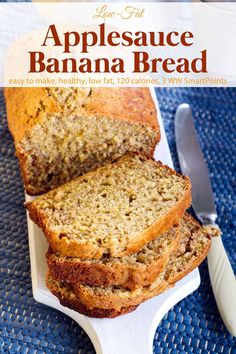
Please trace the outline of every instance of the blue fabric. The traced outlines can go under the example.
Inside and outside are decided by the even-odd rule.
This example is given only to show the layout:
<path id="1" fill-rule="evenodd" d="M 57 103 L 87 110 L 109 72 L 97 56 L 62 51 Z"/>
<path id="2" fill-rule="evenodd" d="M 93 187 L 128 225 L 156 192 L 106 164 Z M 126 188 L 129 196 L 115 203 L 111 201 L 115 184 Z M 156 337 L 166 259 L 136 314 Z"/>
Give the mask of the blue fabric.
<path id="1" fill-rule="evenodd" d="M 1 178 L 0 189 L 0 353 L 77 353 L 86 354 L 95 352 L 89 339 L 80 327 L 69 318 L 50 308 L 36 303 L 32 296 L 30 273 L 30 265 L 27 236 L 26 214 L 23 207 L 24 197 L 22 183 L 12 140 L 7 127 L 4 101 L 1 91 L 0 96 L 0 174 Z M 176 168 L 178 168 L 173 130 L 174 115 L 177 105 L 183 102 L 187 102 L 191 104 L 196 122 L 197 131 L 211 175 L 212 183 L 215 194 L 220 226 L 223 232 L 223 239 L 235 272 L 236 270 L 236 242 L 235 229 L 236 223 L 235 182 L 235 163 L 236 149 L 235 145 L 236 111 L 236 89 L 203 88 L 199 89 L 183 88 L 174 89 L 157 88 L 156 92 L 159 100 L 162 114 Z M 199 289 L 178 304 L 165 316 L 156 332 L 154 342 L 154 353 L 236 353 L 236 340 L 228 334 L 219 316 L 214 299 L 205 262 L 200 268 L 202 281 Z"/>

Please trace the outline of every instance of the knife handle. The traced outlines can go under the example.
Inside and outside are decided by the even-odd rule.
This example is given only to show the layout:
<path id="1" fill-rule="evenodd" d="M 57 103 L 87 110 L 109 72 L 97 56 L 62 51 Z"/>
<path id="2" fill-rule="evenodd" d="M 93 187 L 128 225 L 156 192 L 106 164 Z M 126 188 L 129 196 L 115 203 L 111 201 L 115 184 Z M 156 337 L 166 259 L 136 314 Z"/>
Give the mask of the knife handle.
<path id="1" fill-rule="evenodd" d="M 212 244 L 210 250 L 208 254 L 208 267 L 213 291 L 218 308 L 223 321 L 226 327 L 230 333 L 234 336 L 236 336 L 236 281 L 235 276 L 226 252 L 222 241 L 221 237 L 212 237 Z"/>

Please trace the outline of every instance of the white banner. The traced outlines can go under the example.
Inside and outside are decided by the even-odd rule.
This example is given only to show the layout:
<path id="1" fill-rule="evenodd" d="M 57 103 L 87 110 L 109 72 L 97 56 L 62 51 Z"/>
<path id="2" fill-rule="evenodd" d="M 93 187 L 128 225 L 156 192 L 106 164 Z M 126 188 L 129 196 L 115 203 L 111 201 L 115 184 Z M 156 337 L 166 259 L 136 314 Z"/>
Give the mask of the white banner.
<path id="1" fill-rule="evenodd" d="M 72 3 L 0 3 L 0 85 L 24 87 L 29 86 L 78 86 L 82 87 L 105 86 L 215 86 L 223 87 L 236 86 L 236 3 L 126 3 Z"/>

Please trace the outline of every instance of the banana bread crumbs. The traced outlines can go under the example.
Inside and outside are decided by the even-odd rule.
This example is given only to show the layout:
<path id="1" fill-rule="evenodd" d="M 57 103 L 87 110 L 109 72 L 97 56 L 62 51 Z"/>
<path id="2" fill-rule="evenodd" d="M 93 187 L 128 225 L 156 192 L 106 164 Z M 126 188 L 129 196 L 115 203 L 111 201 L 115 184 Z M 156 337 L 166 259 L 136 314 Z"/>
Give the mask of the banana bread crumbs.
<path id="1" fill-rule="evenodd" d="M 101 259 L 105 253 L 112 257 L 119 257 L 137 252 L 147 243 L 168 230 L 178 222 L 191 202 L 191 188 L 189 179 L 178 174 L 167 166 L 146 157 L 132 154 L 122 157 L 115 162 L 88 173 L 26 204 L 31 219 L 42 228 L 53 251 L 65 256 L 83 258 L 81 259 L 92 258 Z"/>
<path id="2" fill-rule="evenodd" d="M 145 88 L 5 88 L 4 92 L 6 100 L 7 115 L 9 128 L 13 136 L 24 182 L 27 193 L 33 195 L 41 194 L 89 171 L 105 164 L 129 152 L 142 152 L 148 156 L 152 156 L 156 144 L 160 139 L 160 130 L 157 122 L 156 111 L 149 89 Z"/>

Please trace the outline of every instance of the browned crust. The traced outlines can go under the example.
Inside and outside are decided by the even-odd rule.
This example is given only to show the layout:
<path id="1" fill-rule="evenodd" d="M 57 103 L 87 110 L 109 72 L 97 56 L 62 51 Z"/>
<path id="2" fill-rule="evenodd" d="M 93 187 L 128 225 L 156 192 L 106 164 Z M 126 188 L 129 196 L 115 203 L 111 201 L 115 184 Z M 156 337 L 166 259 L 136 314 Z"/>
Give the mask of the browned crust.
<path id="1" fill-rule="evenodd" d="M 26 191 L 29 195 L 36 195 L 46 192 L 45 188 L 37 188 L 31 185 L 26 163 L 28 153 L 24 151 L 20 143 L 25 136 L 30 133 L 35 126 L 43 121 L 49 119 L 54 113 L 63 113 L 63 107 L 61 107 L 56 99 L 49 95 L 47 88 L 5 88 L 4 92 L 6 103 L 7 116 L 9 129 L 14 139 L 18 158 L 20 163 L 20 167 Z M 107 117 L 111 119 L 125 121 L 132 124 L 138 124 L 151 127 L 156 133 L 156 139 L 153 146 L 150 147 L 150 156 L 152 156 L 156 145 L 160 140 L 160 129 L 156 117 L 156 111 L 155 106 L 148 88 L 93 88 L 85 103 L 77 108 L 72 114 L 81 114 L 87 117 Z"/>
<path id="2" fill-rule="evenodd" d="M 27 158 L 24 151 L 19 144 L 17 147 L 16 152 L 17 157 L 18 157 L 21 175 L 23 179 L 25 190 L 27 194 L 32 195 L 37 195 L 38 193 L 38 189 L 31 185 L 30 181 L 30 177 L 29 172 L 27 168 Z"/>
<path id="3" fill-rule="evenodd" d="M 127 314 L 135 310 L 138 306 L 134 306 L 124 307 L 119 310 L 113 309 L 115 308 L 107 309 L 93 308 L 89 308 L 87 307 L 83 304 L 76 298 L 75 297 L 71 298 L 66 297 L 66 294 L 63 294 L 63 291 L 58 287 L 57 289 L 54 285 L 54 287 L 50 287 L 46 280 L 46 284 L 49 289 L 52 293 L 52 294 L 56 296 L 60 302 L 60 304 L 71 309 L 89 317 L 100 318 L 113 318 L 117 317 L 121 315 Z"/>
<path id="4" fill-rule="evenodd" d="M 175 253 L 179 243 L 179 228 L 175 228 L 175 232 L 170 246 L 166 248 L 162 254 L 150 264 L 139 264 L 140 266 L 123 263 L 119 261 L 119 258 L 111 262 L 108 258 L 104 264 L 100 261 L 94 262 L 85 261 L 78 259 L 64 258 L 56 255 L 49 249 L 47 253 L 47 261 L 51 276 L 58 281 L 65 281 L 71 283 L 80 283 L 88 285 L 109 287 L 107 286 L 121 286 L 128 289 L 134 289 L 137 287 L 145 286 L 151 284 L 164 269 L 169 259 L 170 254 Z"/>
<path id="5" fill-rule="evenodd" d="M 68 301 L 65 297 L 61 297 L 59 293 L 54 292 L 53 294 L 58 298 L 61 304 L 62 305 L 89 317 L 98 318 L 114 318 L 123 315 L 127 314 L 135 310 L 138 306 L 134 306 L 124 307 L 119 310 L 113 309 L 104 309 L 94 308 L 90 309 L 85 306 L 77 300 L 72 301 Z"/>
<path id="6" fill-rule="evenodd" d="M 42 103 L 48 113 L 57 113 L 61 111 L 61 109 L 58 104 L 53 98 L 48 96 L 47 89 L 45 88 L 4 88 L 4 94 L 6 101 L 6 106 L 8 125 L 10 131 L 14 139 L 16 144 L 21 141 L 24 136 L 28 132 L 36 125 L 41 122 L 45 115 L 45 112 L 41 110 Z"/>
<path id="7" fill-rule="evenodd" d="M 85 259 L 100 259 L 108 251 L 103 247 L 88 241 L 85 243 L 79 242 L 73 239 L 69 239 L 65 237 L 61 237 L 59 232 L 55 232 L 50 229 L 50 223 L 44 211 L 35 206 L 34 202 L 27 202 L 25 205 L 29 212 L 30 217 L 43 231 L 52 250 L 68 257 L 75 257 Z M 186 176 L 181 175 L 167 166 L 163 165 L 160 161 L 155 161 L 157 167 L 163 166 L 173 174 L 174 174 L 185 180 L 186 183 L 185 188 L 185 192 L 182 198 L 178 200 L 174 207 L 173 207 L 162 217 L 154 224 L 137 237 L 136 240 L 128 239 L 126 250 L 120 250 L 116 252 L 112 249 L 109 250 L 109 255 L 113 257 L 120 257 L 132 254 L 140 250 L 144 245 L 170 229 L 173 225 L 177 224 L 184 214 L 186 209 L 191 205 L 191 186 L 190 179 Z M 74 181 L 78 181 L 82 176 L 66 184 L 73 186 Z M 91 176 L 94 171 L 87 173 L 87 176 Z M 118 161 L 124 158 L 122 156 Z"/>

